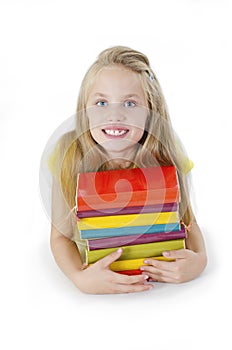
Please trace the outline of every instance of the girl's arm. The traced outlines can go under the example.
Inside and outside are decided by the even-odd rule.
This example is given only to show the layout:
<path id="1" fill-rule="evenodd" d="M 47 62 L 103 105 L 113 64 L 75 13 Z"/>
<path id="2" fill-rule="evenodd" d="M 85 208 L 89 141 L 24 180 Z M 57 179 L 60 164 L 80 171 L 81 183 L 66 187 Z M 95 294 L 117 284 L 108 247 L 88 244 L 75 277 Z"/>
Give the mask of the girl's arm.
<path id="1" fill-rule="evenodd" d="M 109 267 L 111 263 L 119 258 L 122 252 L 119 250 L 105 257 L 89 267 L 86 267 L 82 262 L 78 248 L 72 240 L 73 232 L 73 228 L 76 223 L 69 211 L 66 205 L 61 191 L 57 182 L 55 180 L 53 184 L 52 209 L 52 221 L 53 223 L 51 229 L 51 248 L 56 262 L 65 275 L 83 292 L 96 294 L 115 293 L 120 293 L 139 292 L 151 289 L 153 287 L 146 283 L 148 276 L 144 275 L 128 276 L 113 272 Z"/>
<path id="2" fill-rule="evenodd" d="M 76 272 L 82 270 L 83 266 L 79 252 L 75 242 L 66 237 L 57 230 L 52 224 L 50 241 L 52 253 L 57 264 L 63 272 L 68 278 L 72 280 Z"/>
<path id="3" fill-rule="evenodd" d="M 59 233 L 56 228 L 52 225 L 51 234 L 51 248 L 55 259 L 58 265 L 63 272 L 74 284 L 77 287 L 83 292 L 95 294 L 118 293 L 122 293 L 139 292 L 151 289 L 153 287 L 146 283 L 148 276 L 144 275 L 132 276 L 121 275 L 110 270 L 109 265 L 120 257 L 122 250 L 119 250 L 105 257 L 94 264 L 90 267 L 86 267 L 82 263 L 79 251 L 75 243 L 68 238 Z"/>
<path id="4" fill-rule="evenodd" d="M 195 278 L 205 269 L 207 262 L 207 258 L 205 246 L 202 234 L 198 225 L 195 219 L 190 230 L 186 239 L 186 249 L 175 250 L 162 253 L 164 256 L 169 258 L 176 259 L 172 262 L 160 261 L 149 259 L 145 260 L 145 263 L 150 264 L 147 266 L 142 266 L 141 268 L 144 272 L 147 275 L 154 281 L 166 282 L 173 283 L 178 283 L 185 282 L 191 280 Z"/>
<path id="5" fill-rule="evenodd" d="M 186 248 L 191 250 L 195 252 L 200 254 L 205 261 L 205 266 L 207 262 L 206 250 L 204 240 L 200 229 L 195 218 L 194 218 L 193 222 L 187 236 L 186 241 Z"/>

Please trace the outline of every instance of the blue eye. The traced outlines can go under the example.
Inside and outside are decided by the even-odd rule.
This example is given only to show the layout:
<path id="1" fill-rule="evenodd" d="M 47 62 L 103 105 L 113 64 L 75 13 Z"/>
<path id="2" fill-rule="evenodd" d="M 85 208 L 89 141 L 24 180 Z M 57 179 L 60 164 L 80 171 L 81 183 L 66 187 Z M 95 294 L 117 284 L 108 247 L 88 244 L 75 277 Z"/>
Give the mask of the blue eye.
<path id="1" fill-rule="evenodd" d="M 127 107 L 135 107 L 136 106 L 135 102 L 131 101 L 125 101 L 124 106 Z"/>
<path id="2" fill-rule="evenodd" d="M 99 101 L 95 104 L 98 106 L 103 107 L 107 105 L 107 102 L 105 101 Z"/>

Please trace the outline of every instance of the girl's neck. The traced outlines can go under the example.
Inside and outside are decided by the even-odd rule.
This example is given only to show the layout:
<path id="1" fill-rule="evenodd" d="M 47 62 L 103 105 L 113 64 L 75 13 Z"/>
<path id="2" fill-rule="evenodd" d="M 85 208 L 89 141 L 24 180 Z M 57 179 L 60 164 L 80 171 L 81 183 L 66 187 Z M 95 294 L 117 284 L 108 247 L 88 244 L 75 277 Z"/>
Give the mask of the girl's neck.
<path id="1" fill-rule="evenodd" d="M 107 152 L 107 158 L 109 163 L 113 163 L 114 164 L 118 167 L 125 168 L 127 168 L 131 166 L 131 164 L 134 164 L 135 157 L 138 150 L 138 146 L 137 148 L 136 146 L 132 153 L 131 150 L 128 153 L 124 152 L 121 154 L 111 152 Z"/>
<path id="2" fill-rule="evenodd" d="M 133 161 L 125 160 L 126 159 L 114 158 L 116 159 L 112 159 L 108 161 L 113 165 L 115 165 L 116 168 L 120 168 L 124 169 L 129 168 L 133 165 L 134 165 Z"/>
<path id="3" fill-rule="evenodd" d="M 122 168 L 123 169 L 130 168 L 133 164 L 134 166 L 135 155 L 130 155 L 130 158 L 127 154 L 127 156 L 113 156 L 108 154 L 107 157 L 108 163 L 114 167 L 118 168 Z"/>

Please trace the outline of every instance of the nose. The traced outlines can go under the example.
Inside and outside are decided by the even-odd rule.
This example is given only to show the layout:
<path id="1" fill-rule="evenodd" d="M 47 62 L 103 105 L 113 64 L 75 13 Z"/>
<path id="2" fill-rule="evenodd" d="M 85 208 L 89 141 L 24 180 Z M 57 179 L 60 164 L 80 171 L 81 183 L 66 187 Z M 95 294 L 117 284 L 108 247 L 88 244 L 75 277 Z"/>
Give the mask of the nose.
<path id="1" fill-rule="evenodd" d="M 125 120 L 126 116 L 125 115 L 125 111 L 123 111 L 123 109 L 120 103 L 114 102 L 116 103 L 111 103 L 107 112 L 107 120 L 109 121 L 113 121 L 113 122 L 117 121 L 121 121 Z"/>

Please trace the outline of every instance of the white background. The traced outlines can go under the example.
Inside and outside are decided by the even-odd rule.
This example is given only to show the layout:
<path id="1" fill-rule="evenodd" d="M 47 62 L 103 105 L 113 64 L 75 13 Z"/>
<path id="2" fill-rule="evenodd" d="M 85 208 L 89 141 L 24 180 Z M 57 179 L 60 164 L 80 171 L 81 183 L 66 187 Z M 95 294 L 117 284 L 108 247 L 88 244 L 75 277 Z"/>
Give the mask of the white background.
<path id="1" fill-rule="evenodd" d="M 213 347 L 231 348 L 230 324 L 231 302 L 231 174 L 229 169 L 231 160 L 231 64 L 232 60 L 231 47 L 231 2 L 225 0 L 125 1 L 24 0 L 0 0 L 0 88 L 1 92 L 0 139 L 1 240 L 0 253 L 0 269 L 1 295 L 0 316 L 2 321 L 0 341 L 3 349 L 79 349 L 81 345 L 87 349 L 209 349 Z M 195 166 L 192 172 L 195 211 L 206 241 L 209 261 L 206 271 L 194 281 L 179 285 L 156 284 L 153 291 L 140 294 L 95 296 L 82 294 L 63 275 L 54 263 L 49 246 L 49 222 L 40 199 L 38 180 L 40 158 L 46 143 L 52 132 L 66 119 L 74 113 L 80 84 L 84 74 L 101 50 L 117 44 L 130 46 L 147 54 L 162 86 L 168 105 L 173 124 Z"/>

